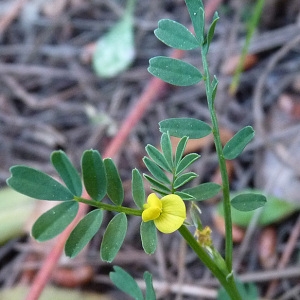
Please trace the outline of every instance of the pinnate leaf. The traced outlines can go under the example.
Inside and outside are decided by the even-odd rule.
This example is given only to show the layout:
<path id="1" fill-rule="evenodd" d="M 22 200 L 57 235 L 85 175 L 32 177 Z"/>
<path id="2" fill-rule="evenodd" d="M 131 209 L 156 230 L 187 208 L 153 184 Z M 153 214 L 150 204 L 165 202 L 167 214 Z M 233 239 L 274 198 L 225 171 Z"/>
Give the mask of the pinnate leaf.
<path id="1" fill-rule="evenodd" d="M 145 203 L 146 198 L 145 193 L 144 185 L 142 176 L 140 173 L 137 169 L 133 169 L 132 172 L 132 193 L 133 199 L 136 205 L 141 209 L 143 209 L 143 206 Z"/>
<path id="2" fill-rule="evenodd" d="M 106 195 L 107 187 L 107 182 L 105 168 L 102 158 L 99 152 L 95 150 L 87 150 L 83 153 L 81 162 L 82 168 L 82 172 L 84 184 L 87 192 L 91 197 L 92 199 L 100 201 Z"/>
<path id="3" fill-rule="evenodd" d="M 175 166 L 177 166 L 182 157 L 184 153 L 185 148 L 188 140 L 188 138 L 189 137 L 185 136 L 181 138 L 176 148 L 175 157 Z"/>
<path id="4" fill-rule="evenodd" d="M 99 209 L 95 209 L 87 214 L 76 226 L 70 235 L 66 242 L 65 247 L 65 251 L 66 255 L 72 258 L 76 257 L 79 253 L 90 241 L 98 231 L 101 225 L 103 217 L 103 211 Z"/>
<path id="5" fill-rule="evenodd" d="M 167 132 L 168 133 L 163 133 L 161 137 L 161 146 L 163 154 L 170 168 L 173 169 L 173 157 L 172 146 L 169 133 Z"/>
<path id="6" fill-rule="evenodd" d="M 155 291 L 153 285 L 152 279 L 152 275 L 147 271 L 146 271 L 143 276 L 146 284 L 146 291 L 145 300 L 156 300 L 156 296 Z"/>
<path id="7" fill-rule="evenodd" d="M 168 83 L 179 86 L 188 86 L 196 84 L 200 82 L 202 78 L 202 76 L 199 70 L 190 64 L 177 59 L 161 56 L 150 58 L 149 62 L 150 66 L 148 67 L 148 71 L 153 75 Z"/>
<path id="8" fill-rule="evenodd" d="M 125 213 L 120 213 L 116 215 L 115 215 L 111 221 L 109 223 L 104 234 L 100 250 L 100 255 L 102 260 L 108 262 L 112 262 L 120 249 L 123 243 L 127 230 L 127 218 Z"/>
<path id="9" fill-rule="evenodd" d="M 252 127 L 250 126 L 246 126 L 236 133 L 225 145 L 223 151 L 224 158 L 230 160 L 234 159 L 242 152 L 249 142 L 253 139 L 254 135 L 254 131 Z"/>
<path id="10" fill-rule="evenodd" d="M 48 240 L 53 238 L 59 234 L 72 222 L 76 215 L 78 211 L 79 206 L 78 202 L 74 201 L 66 201 L 59 204 L 46 212 L 40 216 L 34 224 L 32 228 L 32 236 L 37 240 L 41 242 Z"/>
<path id="11" fill-rule="evenodd" d="M 56 151 L 52 152 L 51 157 L 51 161 L 56 170 L 70 191 L 75 195 L 79 197 L 81 196 L 82 192 L 82 182 L 78 172 L 67 156 L 64 151 L 58 150 L 60 151 Z"/>
<path id="12" fill-rule="evenodd" d="M 176 189 L 187 183 L 198 176 L 196 173 L 192 172 L 188 172 L 188 173 L 183 174 L 177 177 L 174 182 L 174 188 Z"/>
<path id="13" fill-rule="evenodd" d="M 108 158 L 104 160 L 104 164 L 106 173 L 107 181 L 107 194 L 111 200 L 115 205 L 121 205 L 124 199 L 124 191 L 121 179 L 118 171 L 112 159 Z"/>
<path id="14" fill-rule="evenodd" d="M 170 135 L 173 136 L 181 138 L 185 136 L 189 137 L 191 139 L 198 139 L 206 136 L 211 133 L 211 127 L 206 123 L 200 120 L 192 118 L 170 118 L 159 122 L 160 130 L 162 132 L 169 132 Z"/>
<path id="15" fill-rule="evenodd" d="M 42 172 L 32 168 L 24 166 L 14 166 L 10 168 L 12 176 L 6 181 L 8 185 L 15 190 L 20 193 L 30 197 L 42 200 L 56 200 L 61 201 L 68 200 L 72 200 L 74 196 L 67 188 L 54 179 L 48 175 Z"/>
<path id="16" fill-rule="evenodd" d="M 175 21 L 170 20 L 166 19 L 163 19 L 158 22 L 158 28 L 154 32 L 157 38 L 167 45 L 171 47 L 183 50 L 190 50 L 199 47 L 199 43 L 192 33 L 183 25 Z"/>

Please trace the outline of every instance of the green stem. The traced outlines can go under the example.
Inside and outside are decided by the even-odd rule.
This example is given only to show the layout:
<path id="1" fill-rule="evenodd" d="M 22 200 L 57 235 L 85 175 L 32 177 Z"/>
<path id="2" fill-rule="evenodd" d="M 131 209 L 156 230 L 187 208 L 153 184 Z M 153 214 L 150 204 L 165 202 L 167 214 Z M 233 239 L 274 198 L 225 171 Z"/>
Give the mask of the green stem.
<path id="1" fill-rule="evenodd" d="M 222 262 L 224 265 L 224 260 L 220 257 L 223 261 L 218 261 L 210 256 L 206 251 L 204 247 L 200 246 L 197 241 L 184 224 L 178 230 L 182 236 L 200 259 L 208 268 L 219 281 L 222 285 L 230 297 L 235 300 L 242 300 L 242 299 L 237 289 L 234 278 L 233 274 L 227 270 L 226 266 L 222 269 Z"/>
<path id="2" fill-rule="evenodd" d="M 223 203 L 225 219 L 225 237 L 226 235 L 225 244 L 225 259 L 228 270 L 232 270 L 232 251 L 233 247 L 232 236 L 232 229 L 231 210 L 230 197 L 229 180 L 227 171 L 226 166 L 226 162 L 223 153 L 219 130 L 218 122 L 214 105 L 213 92 L 210 78 L 210 74 L 206 57 L 205 51 L 201 50 L 202 57 L 202 61 L 205 75 L 204 78 L 206 90 L 208 106 L 210 112 L 212 124 L 212 132 L 214 137 L 214 141 L 218 158 L 222 181 L 223 195 Z"/>
<path id="3" fill-rule="evenodd" d="M 99 201 L 91 200 L 80 197 L 74 197 L 74 201 L 75 200 L 79 202 L 84 203 L 91 206 L 103 209 L 109 211 L 118 212 L 122 212 L 128 215 L 141 216 L 142 214 L 142 210 L 139 210 L 126 207 L 122 206 L 118 206 L 105 203 Z"/>

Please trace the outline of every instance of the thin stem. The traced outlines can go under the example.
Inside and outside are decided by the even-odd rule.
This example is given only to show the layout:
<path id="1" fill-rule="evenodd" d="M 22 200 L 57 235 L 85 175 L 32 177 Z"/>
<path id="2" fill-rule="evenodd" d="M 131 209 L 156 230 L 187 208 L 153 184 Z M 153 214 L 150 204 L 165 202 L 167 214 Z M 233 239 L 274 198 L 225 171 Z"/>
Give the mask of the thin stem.
<path id="1" fill-rule="evenodd" d="M 99 201 L 91 200 L 80 197 L 74 197 L 74 201 L 75 200 L 82 203 L 88 204 L 88 205 L 103 209 L 109 211 L 118 212 L 122 212 L 128 215 L 141 216 L 142 214 L 142 210 L 139 210 L 126 207 L 122 206 L 118 206 L 105 203 Z"/>
<path id="2" fill-rule="evenodd" d="M 212 124 L 212 132 L 214 137 L 214 141 L 218 158 L 222 181 L 223 195 L 223 203 L 225 219 L 225 233 L 226 237 L 225 242 L 225 259 L 228 270 L 232 270 L 232 248 L 233 250 L 232 241 L 232 229 L 231 210 L 230 197 L 229 180 L 227 171 L 226 166 L 226 162 L 223 153 L 219 130 L 218 122 L 215 110 L 214 103 L 212 87 L 211 83 L 210 74 L 206 57 L 205 53 L 202 49 L 201 53 L 202 55 L 202 61 L 205 75 L 204 78 L 206 90 L 208 106 L 210 112 Z"/>
<path id="3" fill-rule="evenodd" d="M 222 268 L 222 262 L 224 265 L 224 260 L 220 257 L 222 261 L 218 261 L 210 256 L 206 251 L 204 247 L 200 246 L 197 241 L 184 224 L 178 230 L 182 236 L 200 259 L 209 269 L 213 274 L 220 282 L 230 297 L 235 300 L 242 300 L 242 299 L 237 289 L 234 278 L 233 274 L 229 272 L 226 268 Z"/>

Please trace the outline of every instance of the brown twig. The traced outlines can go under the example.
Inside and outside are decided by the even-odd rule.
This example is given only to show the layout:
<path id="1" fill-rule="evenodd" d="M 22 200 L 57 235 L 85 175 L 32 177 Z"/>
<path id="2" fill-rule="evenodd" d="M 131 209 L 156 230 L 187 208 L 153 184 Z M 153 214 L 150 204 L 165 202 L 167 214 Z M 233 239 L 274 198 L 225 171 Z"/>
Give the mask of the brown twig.
<path id="1" fill-rule="evenodd" d="M 167 85 L 166 83 L 157 78 L 152 78 L 138 101 L 121 126 L 119 131 L 110 143 L 106 149 L 103 156 L 104 158 L 109 157 L 114 157 L 119 152 L 132 129 L 142 118 L 145 112 L 150 105 Z M 47 257 L 42 267 L 35 278 L 28 294 L 26 300 L 37 300 L 51 276 L 51 274 L 55 267 L 60 257 L 64 247 L 65 242 L 78 221 L 83 217 L 87 210 L 87 206 L 80 203 L 80 208 L 75 220 L 69 226 L 59 237 L 57 243 Z M 214 12 L 223 0 L 210 0 L 205 7 L 206 13 L 206 17 L 207 19 L 211 18 Z M 183 56 L 184 52 L 180 50 L 173 50 L 171 57 L 175 58 L 179 58 Z M 89 198 L 85 191 L 82 197 Z"/>

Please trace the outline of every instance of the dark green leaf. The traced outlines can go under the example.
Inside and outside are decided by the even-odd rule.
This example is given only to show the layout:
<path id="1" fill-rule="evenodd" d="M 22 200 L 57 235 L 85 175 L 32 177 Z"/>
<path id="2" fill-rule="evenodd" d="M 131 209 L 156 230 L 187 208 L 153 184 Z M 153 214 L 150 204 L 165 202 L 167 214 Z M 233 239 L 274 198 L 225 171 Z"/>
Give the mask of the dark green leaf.
<path id="1" fill-rule="evenodd" d="M 142 300 L 144 299 L 143 294 L 137 283 L 131 275 L 121 268 L 117 266 L 113 266 L 114 271 L 109 273 L 109 277 L 116 287 L 136 300 Z"/>
<path id="2" fill-rule="evenodd" d="M 113 203 L 118 206 L 121 205 L 124 199 L 124 191 L 121 179 L 118 171 L 112 159 L 108 158 L 104 160 L 104 164 L 106 173 L 107 181 L 107 194 Z"/>
<path id="3" fill-rule="evenodd" d="M 145 300 L 156 300 L 156 296 L 152 281 L 152 275 L 147 271 L 146 271 L 143 276 L 146 284 L 146 291 Z"/>
<path id="4" fill-rule="evenodd" d="M 266 226 L 276 222 L 278 222 L 286 218 L 295 212 L 300 210 L 300 204 L 292 203 L 282 199 L 280 199 L 271 195 L 267 195 L 267 202 L 262 208 L 258 208 L 263 211 L 262 212 L 259 217 L 258 224 L 262 226 Z M 242 212 L 232 207 L 232 218 L 233 224 L 244 227 L 248 226 L 255 211 L 250 211 Z M 218 214 L 224 217 L 223 205 L 220 203 L 217 208 Z M 258 190 L 247 190 L 242 192 L 244 193 L 246 192 L 263 193 Z M 233 197 L 240 194 L 234 193 Z"/>
<path id="5" fill-rule="evenodd" d="M 170 135 L 167 133 L 163 133 L 161 137 L 161 146 L 163 154 L 170 168 L 173 169 L 173 164 L 174 164 L 173 160 L 172 143 L 171 145 Z"/>
<path id="6" fill-rule="evenodd" d="M 191 195 L 190 195 L 187 193 L 180 191 L 176 191 L 175 194 L 179 196 L 184 200 L 195 200 L 195 198 Z"/>
<path id="7" fill-rule="evenodd" d="M 202 76 L 198 69 L 190 64 L 177 59 L 161 56 L 150 58 L 149 62 L 150 66 L 148 67 L 148 71 L 153 75 L 168 83 L 179 86 L 188 86 L 196 84 L 200 82 L 202 78 Z"/>
<path id="8" fill-rule="evenodd" d="M 99 152 L 95 150 L 88 150 L 83 153 L 81 164 L 82 166 L 82 172 L 84 184 L 87 192 L 91 197 L 92 199 L 100 201 L 106 195 L 107 187 L 107 182 L 105 169 L 103 161 Z"/>
<path id="9" fill-rule="evenodd" d="M 188 172 L 186 173 L 181 175 L 175 179 L 174 184 L 174 188 L 176 189 L 180 187 L 190 181 L 198 176 L 196 173 L 192 172 Z"/>
<path id="10" fill-rule="evenodd" d="M 72 258 L 78 255 L 78 254 L 90 241 L 98 231 L 101 225 L 103 218 L 103 211 L 99 209 L 95 209 L 87 214 L 76 226 L 70 235 L 66 242 L 65 247 L 65 251 L 66 255 Z"/>
<path id="11" fill-rule="evenodd" d="M 206 136 L 211 133 L 211 127 L 206 123 L 197 119 L 191 118 L 170 118 L 159 122 L 160 130 L 162 133 L 169 132 L 170 135 L 173 136 L 181 138 L 182 137 L 187 136 L 191 139 L 198 139 Z"/>
<path id="12" fill-rule="evenodd" d="M 236 209 L 240 211 L 249 211 L 254 210 L 260 207 L 264 206 L 267 201 L 265 196 L 261 194 L 251 193 L 245 193 L 238 195 L 231 200 L 231 205 Z"/>
<path id="13" fill-rule="evenodd" d="M 6 181 L 8 185 L 15 190 L 20 193 L 30 197 L 42 200 L 57 200 L 61 201 L 66 200 L 72 200 L 74 196 L 66 187 L 62 185 L 57 181 L 48 175 L 40 171 L 24 166 L 14 166 L 10 168 L 12 176 Z"/>
<path id="14" fill-rule="evenodd" d="M 170 166 L 168 164 L 164 156 L 158 149 L 153 146 L 148 144 L 145 148 L 146 151 L 150 158 L 159 166 L 163 169 L 167 171 L 172 172 L 172 170 Z"/>
<path id="15" fill-rule="evenodd" d="M 146 174 L 144 174 L 144 177 L 149 181 L 152 186 L 153 187 L 154 187 L 166 193 L 166 194 L 170 194 L 171 192 L 171 190 L 162 183 L 157 180 Z"/>
<path id="16" fill-rule="evenodd" d="M 96 48 L 93 57 L 93 66 L 95 71 L 98 75 L 102 77 L 109 78 L 117 75 L 121 72 L 127 69 L 134 59 L 135 53 L 134 45 L 133 24 L 132 16 L 126 13 L 123 18 L 111 28 L 109 32 L 103 36 L 100 37 L 96 44 Z"/>
<path id="17" fill-rule="evenodd" d="M 188 167 L 201 156 L 195 153 L 189 153 L 181 160 L 177 166 L 176 171 L 176 175 L 180 174 L 183 171 Z"/>
<path id="18" fill-rule="evenodd" d="M 109 223 L 104 234 L 100 250 L 100 255 L 102 260 L 108 262 L 112 262 L 120 249 L 123 243 L 127 230 L 127 218 L 125 213 L 120 213 L 116 215 L 115 215 L 111 221 Z"/>
<path id="19" fill-rule="evenodd" d="M 246 126 L 239 131 L 228 141 L 224 147 L 223 152 L 225 159 L 230 160 L 231 160 L 237 157 L 244 149 L 249 142 L 253 139 L 254 135 L 254 131 L 252 127 L 250 126 Z"/>
<path id="20" fill-rule="evenodd" d="M 216 24 L 219 19 L 218 13 L 216 11 L 213 17 L 213 20 L 209 28 L 206 39 L 205 38 L 204 49 L 205 54 L 207 54 L 209 49 L 210 44 L 213 38 Z"/>
<path id="21" fill-rule="evenodd" d="M 74 201 L 66 201 L 61 203 L 46 212 L 40 216 L 34 224 L 32 228 L 32 236 L 37 240 L 41 242 L 51 239 L 60 234 L 73 220 L 76 216 L 79 206 L 78 202 Z"/>
<path id="22" fill-rule="evenodd" d="M 69 159 L 67 155 L 63 151 L 59 150 L 60 151 L 56 151 L 52 152 L 51 157 L 51 161 L 56 170 L 70 191 L 75 195 L 79 197 L 81 196 L 82 192 L 82 183 L 81 178 L 79 174 L 74 166 Z"/>
<path id="23" fill-rule="evenodd" d="M 171 47 L 183 50 L 190 50 L 199 47 L 199 43 L 192 33 L 184 26 L 178 22 L 166 19 L 163 19 L 158 22 L 158 28 L 154 32 L 157 38 L 167 45 Z"/>
<path id="24" fill-rule="evenodd" d="M 189 137 L 185 136 L 181 138 L 176 148 L 175 159 L 175 164 L 176 168 L 184 153 L 185 148 L 188 140 L 188 138 Z"/>
<path id="25" fill-rule="evenodd" d="M 183 191 L 193 196 L 194 196 L 196 201 L 200 201 L 212 198 L 218 194 L 222 187 L 218 184 L 211 182 L 207 182 L 209 183 L 203 183 L 195 187 L 191 188 L 184 189 Z"/>
<path id="26" fill-rule="evenodd" d="M 147 157 L 145 157 L 144 156 L 143 161 L 149 171 L 154 177 L 155 178 L 159 181 L 165 184 L 170 184 L 170 180 L 169 179 L 161 168 L 157 166 L 154 162 Z"/>
<path id="27" fill-rule="evenodd" d="M 143 179 L 140 173 L 137 169 L 133 169 L 132 172 L 132 193 L 133 199 L 136 205 L 141 209 L 143 209 L 143 205 L 145 204 L 145 199 L 146 199 L 144 186 Z"/>
<path id="28" fill-rule="evenodd" d="M 190 16 L 194 29 L 194 30 L 199 42 L 202 43 L 204 38 L 203 36 L 204 34 L 204 27 L 205 23 L 204 10 L 203 4 L 201 0 L 185 0 Z"/>
<path id="29" fill-rule="evenodd" d="M 157 231 L 153 221 L 149 221 L 147 222 L 142 222 L 140 228 L 140 232 L 143 249 L 144 249 L 145 253 L 149 254 L 153 254 L 155 252 L 157 244 Z"/>

